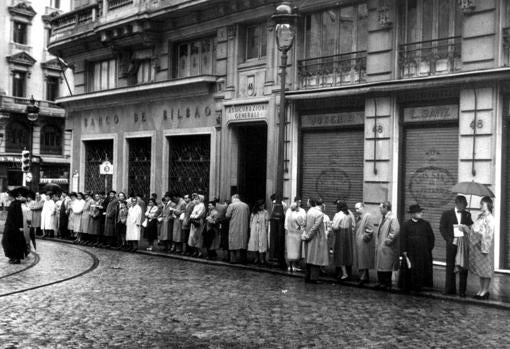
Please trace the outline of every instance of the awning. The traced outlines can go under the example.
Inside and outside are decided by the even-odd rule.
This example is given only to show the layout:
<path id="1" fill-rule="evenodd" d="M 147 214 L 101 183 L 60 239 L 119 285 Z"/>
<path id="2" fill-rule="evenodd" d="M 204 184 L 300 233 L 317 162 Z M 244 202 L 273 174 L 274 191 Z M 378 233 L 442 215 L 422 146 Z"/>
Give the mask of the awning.
<path id="1" fill-rule="evenodd" d="M 65 178 L 40 178 L 40 184 L 54 183 L 55 184 L 68 184 L 69 182 L 69 180 Z"/>

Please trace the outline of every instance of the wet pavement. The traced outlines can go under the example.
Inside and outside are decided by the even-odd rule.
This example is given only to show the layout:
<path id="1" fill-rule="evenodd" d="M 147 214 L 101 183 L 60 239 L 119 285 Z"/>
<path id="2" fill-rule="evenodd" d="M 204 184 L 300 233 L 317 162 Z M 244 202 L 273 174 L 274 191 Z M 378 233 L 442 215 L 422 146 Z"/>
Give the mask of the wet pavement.
<path id="1" fill-rule="evenodd" d="M 32 267 L 13 275 L 8 274 L 34 264 L 35 257 L 7 270 L 4 258 L 0 265 L 0 348 L 298 348 L 454 348 L 510 348 L 510 338 L 507 334 L 510 311 L 427 298 L 393 294 L 326 283 L 317 285 L 304 284 L 301 279 L 241 269 L 117 251 L 95 249 L 39 240 L 38 253 L 40 260 Z M 24 292 L 5 296 L 9 291 L 51 283 L 58 283 Z M 58 282 L 77 275 L 74 279 Z"/>

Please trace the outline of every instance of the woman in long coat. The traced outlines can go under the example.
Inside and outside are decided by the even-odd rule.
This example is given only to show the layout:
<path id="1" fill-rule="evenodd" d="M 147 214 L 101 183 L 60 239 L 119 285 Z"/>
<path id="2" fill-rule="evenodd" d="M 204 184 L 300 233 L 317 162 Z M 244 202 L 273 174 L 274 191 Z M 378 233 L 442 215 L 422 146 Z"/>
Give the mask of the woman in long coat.
<path id="1" fill-rule="evenodd" d="M 131 244 L 131 251 L 135 252 L 138 248 L 138 241 L 140 240 L 142 219 L 143 214 L 141 205 L 143 200 L 139 197 L 136 197 L 136 199 L 131 199 L 137 201 L 129 208 L 126 223 L 126 241 Z"/>
<path id="2" fill-rule="evenodd" d="M 155 198 L 150 198 L 148 202 L 147 209 L 145 213 L 145 221 L 144 238 L 148 240 L 149 246 L 147 247 L 147 251 L 152 251 L 153 249 L 154 242 L 157 238 L 158 230 L 158 223 L 157 218 L 160 213 L 160 207 L 156 203 Z"/>
<path id="3" fill-rule="evenodd" d="M 250 218 L 250 236 L 248 244 L 248 251 L 255 252 L 258 254 L 254 261 L 254 265 L 259 263 L 266 264 L 266 253 L 268 246 L 268 238 L 269 216 L 267 210 L 265 210 L 264 205 L 265 205 L 263 200 L 258 200 L 255 204 L 252 212 Z"/>
<path id="4" fill-rule="evenodd" d="M 125 200 L 119 200 L 119 208 L 117 221 L 116 228 L 117 235 L 119 236 L 120 240 L 120 248 L 124 248 L 123 249 L 127 248 L 126 239 L 126 225 L 128 213 L 128 209 L 127 204 Z"/>
<path id="5" fill-rule="evenodd" d="M 73 231 L 76 235 L 76 243 L 82 243 L 82 235 L 83 231 L 82 222 L 82 218 L 84 210 L 85 205 L 85 201 L 82 193 L 77 193 L 77 199 L 72 202 L 72 214 L 71 219 L 73 226 Z"/>
<path id="6" fill-rule="evenodd" d="M 434 234 L 430 223 L 422 219 L 422 213 L 423 209 L 418 205 L 411 205 L 409 209 L 412 218 L 402 225 L 400 236 L 400 246 L 403 257 L 409 258 L 411 265 L 411 269 L 407 271 L 408 278 L 406 279 L 410 282 L 404 282 L 402 286 L 407 291 L 413 290 L 419 292 L 425 286 L 432 287 L 432 270 L 433 266 L 432 251 L 434 247 Z M 401 270 L 401 277 L 403 275 Z"/>
<path id="7" fill-rule="evenodd" d="M 91 198 L 91 193 L 85 193 L 85 200 L 82 216 L 82 223 L 81 221 L 82 232 L 83 238 L 84 236 L 86 240 L 86 235 L 89 234 L 88 231 L 90 216 L 90 207 L 93 201 L 92 196 Z"/>
<path id="8" fill-rule="evenodd" d="M 169 244 L 172 239 L 173 220 L 172 216 L 175 204 L 172 201 L 169 193 L 166 193 L 163 199 L 164 201 L 164 205 L 160 215 L 162 219 L 160 225 L 158 240 L 162 243 L 164 247 L 164 251 L 169 251 Z"/>
<path id="9" fill-rule="evenodd" d="M 348 266 L 352 266 L 353 262 L 353 221 L 347 205 L 345 202 L 337 201 L 337 212 L 333 218 L 332 227 L 334 234 L 334 245 L 333 249 L 334 257 L 334 263 L 338 273 L 337 278 L 343 281 L 349 277 L 347 269 Z"/>
<path id="10" fill-rule="evenodd" d="M 36 192 L 35 199 L 30 204 L 30 208 L 32 211 L 32 225 L 31 229 L 35 235 L 40 235 L 41 225 L 41 218 L 42 210 L 44 205 L 44 201 L 40 194 Z"/>
<path id="11" fill-rule="evenodd" d="M 48 193 L 45 198 L 43 206 L 41 213 L 41 228 L 43 232 L 43 236 L 48 236 L 53 237 L 54 232 L 56 229 L 56 206 L 54 198 L 52 193 Z"/>
<path id="12" fill-rule="evenodd" d="M 23 231 L 27 247 L 26 251 L 26 255 L 30 254 L 31 249 L 30 242 L 31 241 L 30 230 L 32 218 L 32 211 L 29 206 L 30 201 L 30 197 L 27 197 L 27 199 L 22 201 L 23 224 Z M 35 235 L 33 239 L 34 248 L 36 248 L 35 237 Z"/>
<path id="13" fill-rule="evenodd" d="M 492 214 L 493 208 L 493 201 L 488 196 L 481 199 L 481 212 L 477 219 L 472 226 L 469 235 L 469 271 L 480 278 L 480 289 L 473 298 L 480 299 L 488 299 L 490 282 L 494 271 L 494 240 L 495 220 Z"/>
<path id="14" fill-rule="evenodd" d="M 174 244 L 173 248 L 174 248 L 175 252 L 182 252 L 182 243 L 185 242 L 183 238 L 182 228 L 182 224 L 184 219 L 184 214 L 186 207 L 186 203 L 183 198 L 179 195 L 175 195 L 173 199 L 175 206 L 173 212 L 173 221 L 172 240 Z"/>
<path id="15" fill-rule="evenodd" d="M 306 220 L 306 211 L 300 207 L 300 200 L 295 200 L 286 212 L 285 221 L 285 230 L 286 234 L 285 238 L 286 246 L 286 257 L 288 265 L 288 271 L 300 270 L 298 269 L 297 264 L 301 257 L 301 235 L 305 226 Z"/>
<path id="16" fill-rule="evenodd" d="M 118 201 L 116 197 L 113 197 L 108 203 L 105 213 L 105 223 L 103 237 L 104 235 L 104 241 L 107 245 L 111 244 L 112 240 L 115 235 L 115 229 L 117 220 L 118 208 Z"/>
<path id="17" fill-rule="evenodd" d="M 203 195 L 198 195 L 195 200 L 195 204 L 192 212 L 190 216 L 191 226 L 188 245 L 195 250 L 192 255 L 194 257 L 202 257 L 200 250 L 203 246 L 203 233 L 205 226 L 204 219 L 207 212 L 205 207 Z"/>
<path id="18" fill-rule="evenodd" d="M 216 250 L 220 248 L 220 238 L 218 218 L 218 212 L 216 209 L 214 200 L 208 203 L 208 209 L 207 214 L 205 220 L 206 225 L 205 230 L 204 245 L 207 249 L 207 259 L 214 259 L 217 255 Z"/>
<path id="19" fill-rule="evenodd" d="M 92 242 L 97 244 L 97 240 L 99 236 L 100 232 L 101 219 L 100 218 L 102 206 L 101 205 L 100 194 L 95 194 L 93 199 L 89 206 L 88 215 L 89 213 L 89 218 L 87 232 Z"/>
<path id="20" fill-rule="evenodd" d="M 322 201 L 320 200 L 315 201 L 309 200 L 310 209 L 308 210 L 306 218 L 305 230 L 302 235 L 302 240 L 304 240 L 304 257 L 306 265 L 305 282 L 316 282 L 320 267 L 324 267 L 329 265 L 328 244 L 325 228 L 324 219 L 324 214 L 322 211 Z"/>
<path id="21" fill-rule="evenodd" d="M 9 259 L 9 263 L 14 264 L 20 264 L 20 260 L 24 259 L 26 251 L 26 243 L 23 229 L 24 221 L 23 223 L 22 201 L 23 195 L 11 194 L 17 197 L 11 202 L 8 209 L 1 242 L 3 247 L 5 256 Z"/>

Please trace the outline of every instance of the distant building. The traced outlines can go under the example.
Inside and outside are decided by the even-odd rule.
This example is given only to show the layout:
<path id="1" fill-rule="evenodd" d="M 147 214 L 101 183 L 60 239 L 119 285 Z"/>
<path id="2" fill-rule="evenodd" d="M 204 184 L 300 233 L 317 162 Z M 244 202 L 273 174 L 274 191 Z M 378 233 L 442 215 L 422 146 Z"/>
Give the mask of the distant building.
<path id="1" fill-rule="evenodd" d="M 444 242 L 438 228 L 441 211 L 453 207 L 455 194 L 449 191 L 456 182 L 473 180 L 489 185 L 497 195 L 495 215 L 498 221 L 495 260 L 500 269 L 510 269 L 510 175 L 510 144 L 508 140 L 510 0 L 425 0 L 293 1 L 300 6 L 296 40 L 289 57 L 288 112 L 285 141 L 285 197 L 321 196 L 327 204 L 327 214 L 333 214 L 333 199 L 345 199 L 351 207 L 361 200 L 374 210 L 380 201 L 391 200 L 400 219 L 406 218 L 406 207 L 417 202 L 424 208 L 437 236 L 434 258 L 444 262 Z M 100 190 L 105 187 L 98 165 L 107 158 L 115 165 L 113 178 L 108 177 L 107 187 L 147 195 L 168 190 L 197 191 L 224 198 L 237 191 L 249 202 L 268 197 L 275 189 L 279 94 L 279 59 L 273 27 L 268 23 L 276 2 L 272 0 L 229 1 L 153 0 L 105 0 L 101 1 L 77 1 L 74 11 L 54 18 L 50 49 L 74 67 L 76 95 L 57 99 L 68 111 L 68 128 L 73 130 L 73 152 L 72 171 L 77 173 L 75 185 L 82 190 Z M 477 207 L 480 198 L 473 198 L 472 207 Z"/>
<path id="2" fill-rule="evenodd" d="M 0 104 L 0 192 L 22 185 L 23 175 L 20 164 L 21 152 L 25 148 L 31 152 L 32 164 L 30 174 L 32 180 L 26 182 L 35 190 L 39 190 L 41 186 L 48 182 L 56 182 L 68 188 L 71 134 L 65 131 L 65 110 L 55 104 L 55 99 L 69 94 L 62 71 L 67 69 L 66 65 L 48 52 L 47 47 L 51 33 L 50 19 L 55 16 L 70 9 L 70 0 L 43 0 L 31 1 L 7 0 L 0 3 L 0 22 L 2 26 L 0 33 Z M 39 110 L 37 120 L 31 122 L 27 117 L 27 109 L 32 95 Z M 72 75 L 69 70 L 68 81 L 72 88 Z"/>

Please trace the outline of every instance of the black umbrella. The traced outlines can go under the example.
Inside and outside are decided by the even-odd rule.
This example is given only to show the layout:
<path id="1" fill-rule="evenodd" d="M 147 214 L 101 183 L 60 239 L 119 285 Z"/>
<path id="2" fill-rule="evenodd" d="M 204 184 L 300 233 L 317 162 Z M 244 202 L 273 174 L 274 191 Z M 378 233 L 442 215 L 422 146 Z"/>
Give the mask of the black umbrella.
<path id="1" fill-rule="evenodd" d="M 48 183 L 43 187 L 43 191 L 46 192 L 50 192 L 55 193 L 57 194 L 62 193 L 62 189 L 58 184 L 52 183 Z"/>
<path id="2" fill-rule="evenodd" d="M 25 186 L 21 186 L 14 189 L 9 192 L 11 196 L 15 198 L 20 195 L 24 197 L 34 195 L 33 191 L 29 188 Z"/>

